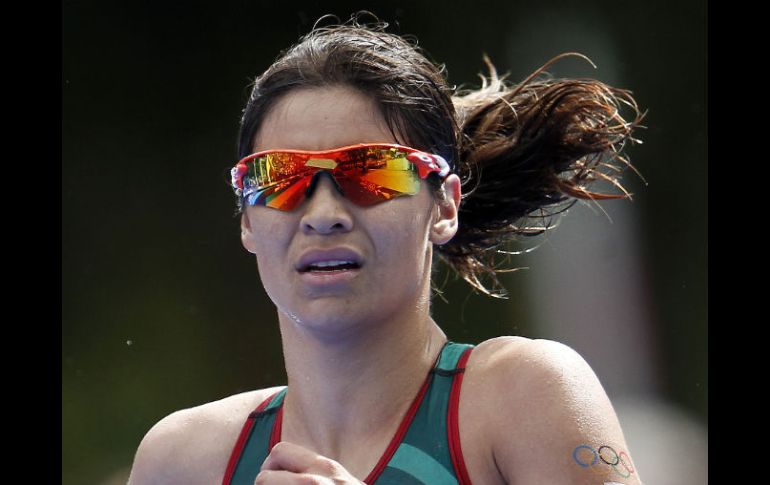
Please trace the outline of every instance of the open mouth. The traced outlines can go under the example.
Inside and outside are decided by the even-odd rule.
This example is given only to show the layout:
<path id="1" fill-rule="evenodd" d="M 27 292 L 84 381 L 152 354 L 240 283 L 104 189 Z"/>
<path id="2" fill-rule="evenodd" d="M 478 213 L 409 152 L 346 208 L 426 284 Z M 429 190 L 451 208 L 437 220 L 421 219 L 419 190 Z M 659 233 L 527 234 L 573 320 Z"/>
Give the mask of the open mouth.
<path id="1" fill-rule="evenodd" d="M 310 264 L 299 270 L 301 274 L 311 272 L 315 273 L 332 272 L 336 272 L 356 269 L 360 269 L 360 264 L 353 261 L 334 260 L 336 261 L 324 261 Z"/>

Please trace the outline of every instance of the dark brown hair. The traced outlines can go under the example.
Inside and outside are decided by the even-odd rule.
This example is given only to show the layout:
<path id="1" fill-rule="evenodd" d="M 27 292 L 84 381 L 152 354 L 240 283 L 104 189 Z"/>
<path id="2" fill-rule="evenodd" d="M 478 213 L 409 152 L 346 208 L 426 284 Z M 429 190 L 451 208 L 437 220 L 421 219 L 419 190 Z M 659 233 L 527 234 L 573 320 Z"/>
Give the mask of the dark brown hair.
<path id="1" fill-rule="evenodd" d="M 517 85 L 511 85 L 498 75 L 488 56 L 483 56 L 490 73 L 478 90 L 450 88 L 444 76 L 445 66 L 433 63 L 413 38 L 388 33 L 386 22 L 359 23 L 360 17 L 370 12 L 358 12 L 346 23 L 319 27 L 319 23 L 295 45 L 282 52 L 277 60 L 255 80 L 241 123 L 238 150 L 239 159 L 252 153 L 253 141 L 263 119 L 278 99 L 295 88 L 341 85 L 353 87 L 374 99 L 395 139 L 405 145 L 442 155 L 461 179 L 463 193 L 459 211 L 459 230 L 451 241 L 435 248 L 435 253 L 471 285 L 489 296 L 505 296 L 505 291 L 495 274 L 512 270 L 499 267 L 496 257 L 505 243 L 518 237 L 541 234 L 551 227 L 551 219 L 579 199 L 623 198 L 630 196 L 618 181 L 623 168 L 632 166 L 622 154 L 626 141 L 636 141 L 630 134 L 643 117 L 629 91 L 614 88 L 592 79 L 553 79 L 544 69 L 563 56 L 582 54 L 568 53 L 555 57 Z M 589 190 L 590 183 L 601 179 L 615 186 L 621 194 L 602 194 Z M 618 113 L 624 104 L 636 113 L 629 123 Z M 439 182 L 429 178 L 436 197 L 443 197 Z M 481 280 L 490 277 L 494 290 L 490 291 Z"/>

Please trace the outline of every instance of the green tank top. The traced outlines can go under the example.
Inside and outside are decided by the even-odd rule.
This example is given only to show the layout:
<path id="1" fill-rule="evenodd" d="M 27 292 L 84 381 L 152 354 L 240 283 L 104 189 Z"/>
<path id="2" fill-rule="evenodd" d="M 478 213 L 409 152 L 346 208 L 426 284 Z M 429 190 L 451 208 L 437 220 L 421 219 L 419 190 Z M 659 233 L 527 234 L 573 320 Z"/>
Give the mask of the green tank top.
<path id="1" fill-rule="evenodd" d="M 419 484 L 442 485 L 471 485 L 464 462 L 460 445 L 458 415 L 460 389 L 466 363 L 473 349 L 473 345 L 447 342 L 444 346 L 386 450 L 364 482 L 370 485 L 406 485 Z M 275 444 L 280 441 L 283 403 L 287 388 L 283 388 L 260 404 L 248 417 L 234 448 L 223 481 L 223 485 L 252 485 L 262 464 Z"/>

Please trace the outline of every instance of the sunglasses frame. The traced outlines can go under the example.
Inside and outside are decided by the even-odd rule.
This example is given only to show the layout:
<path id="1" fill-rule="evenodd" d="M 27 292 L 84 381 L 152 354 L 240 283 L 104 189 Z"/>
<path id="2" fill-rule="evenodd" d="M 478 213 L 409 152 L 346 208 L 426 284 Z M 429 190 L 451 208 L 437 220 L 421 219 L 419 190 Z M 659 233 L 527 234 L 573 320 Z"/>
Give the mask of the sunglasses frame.
<path id="1" fill-rule="evenodd" d="M 264 190 L 268 186 L 256 187 L 250 187 L 249 193 L 244 193 L 243 179 L 247 176 L 250 163 L 259 158 L 271 154 L 295 154 L 312 158 L 325 159 L 330 159 L 329 155 L 333 153 L 375 148 L 386 150 L 394 149 L 403 153 L 405 158 L 415 166 L 419 177 L 424 180 L 432 173 L 437 173 L 442 182 L 450 173 L 450 167 L 444 158 L 439 155 L 430 153 L 403 145 L 387 143 L 362 143 L 325 150 L 314 151 L 290 149 L 272 149 L 256 152 L 241 159 L 231 170 L 231 184 L 237 196 L 242 198 L 242 201 L 249 195 L 258 190 Z M 333 179 L 334 168 L 311 166 L 316 169 L 312 172 L 311 178 L 315 178 L 319 172 L 329 172 Z M 265 206 L 280 210 L 294 210 L 270 206 L 264 204 Z M 381 199 L 385 201 L 390 199 Z"/>

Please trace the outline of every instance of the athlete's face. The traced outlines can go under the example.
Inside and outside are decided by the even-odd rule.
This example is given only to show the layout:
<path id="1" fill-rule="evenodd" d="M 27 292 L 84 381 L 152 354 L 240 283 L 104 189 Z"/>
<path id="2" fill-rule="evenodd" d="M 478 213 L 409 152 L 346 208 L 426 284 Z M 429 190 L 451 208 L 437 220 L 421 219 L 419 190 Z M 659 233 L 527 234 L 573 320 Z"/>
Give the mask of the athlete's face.
<path id="1" fill-rule="evenodd" d="M 335 333 L 364 323 L 373 325 L 417 308 L 428 312 L 432 243 L 443 244 L 456 233 L 456 207 L 439 209 L 425 181 L 417 195 L 400 197 L 368 207 L 357 206 L 339 193 L 327 175 L 322 175 L 312 195 L 291 213 L 262 206 L 247 207 L 242 217 L 242 241 L 247 250 L 255 254 L 261 279 L 267 293 L 284 317 L 309 330 Z M 295 90 L 281 98 L 267 115 L 255 140 L 253 151 L 277 149 L 323 150 L 360 143 L 401 143 L 393 137 L 373 101 L 352 88 L 336 87 Z M 311 251 L 343 250 L 338 257 L 325 256 L 321 259 L 355 260 L 360 267 L 343 271 L 304 271 L 300 264 Z M 447 182 L 459 204 L 459 179 L 453 174 Z"/>

